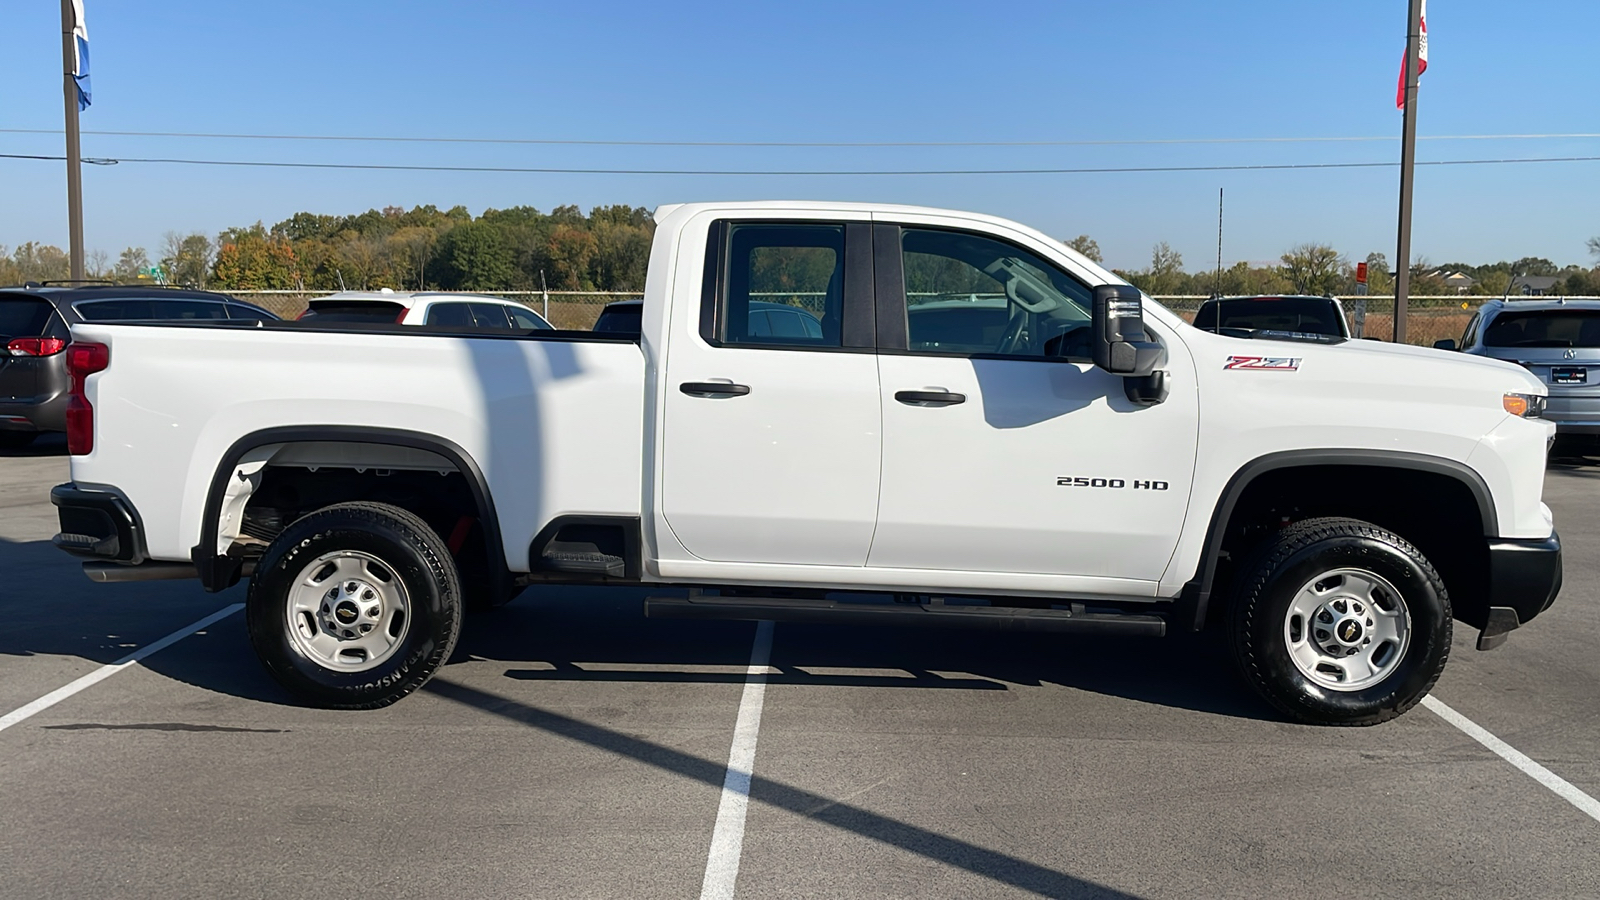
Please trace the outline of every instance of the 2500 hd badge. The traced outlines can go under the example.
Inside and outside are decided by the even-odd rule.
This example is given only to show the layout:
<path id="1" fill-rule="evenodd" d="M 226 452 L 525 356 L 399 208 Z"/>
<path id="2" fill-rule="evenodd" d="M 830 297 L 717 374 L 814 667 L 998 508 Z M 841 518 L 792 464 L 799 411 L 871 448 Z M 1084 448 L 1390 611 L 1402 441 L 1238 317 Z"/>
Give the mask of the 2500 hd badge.
<path id="1" fill-rule="evenodd" d="M 1169 489 L 1169 483 L 1165 481 L 1135 479 L 1130 482 L 1124 479 L 1114 478 L 1061 476 L 1057 481 L 1057 486 L 1101 488 L 1119 489 L 1129 487 L 1140 490 L 1164 491 Z"/>

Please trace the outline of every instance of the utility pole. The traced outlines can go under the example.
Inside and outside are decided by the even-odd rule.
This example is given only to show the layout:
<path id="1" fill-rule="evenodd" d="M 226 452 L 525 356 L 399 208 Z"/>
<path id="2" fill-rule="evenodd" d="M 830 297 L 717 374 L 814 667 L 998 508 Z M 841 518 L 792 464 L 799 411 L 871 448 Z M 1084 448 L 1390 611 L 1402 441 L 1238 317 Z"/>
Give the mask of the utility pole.
<path id="1" fill-rule="evenodd" d="M 61 0 L 64 98 L 69 232 L 70 277 L 75 280 L 85 279 L 85 260 L 83 239 L 81 172 L 78 92 L 74 74 L 76 51 L 74 29 L 77 23 L 71 0 Z"/>
<path id="2" fill-rule="evenodd" d="M 1407 323 L 1410 282 L 1410 256 L 1417 113 L 1417 106 L 1423 0 L 1409 0 L 1405 93 L 1399 210 L 1398 239 L 1396 266 L 1393 337 L 1394 343 L 1406 343 Z"/>

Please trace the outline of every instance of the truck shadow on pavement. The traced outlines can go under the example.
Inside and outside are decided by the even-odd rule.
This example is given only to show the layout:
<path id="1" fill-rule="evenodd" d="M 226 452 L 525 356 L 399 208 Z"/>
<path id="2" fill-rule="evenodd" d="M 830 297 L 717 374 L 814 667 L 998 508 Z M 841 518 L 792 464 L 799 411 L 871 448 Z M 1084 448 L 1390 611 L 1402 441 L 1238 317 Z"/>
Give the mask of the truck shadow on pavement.
<path id="1" fill-rule="evenodd" d="M 777 628 L 768 685 L 994 691 L 1053 685 L 1152 704 L 1239 718 L 1282 721 L 1237 675 L 1220 635 L 1182 633 L 1160 639 L 1028 634 L 913 627 L 866 627 L 782 624 Z M 640 613 L 643 589 L 547 589 L 549 596 L 535 588 L 512 605 L 469 619 L 455 658 L 509 662 L 505 677 L 521 681 L 743 683 L 748 662 L 750 623 L 648 620 Z"/>
<path id="2" fill-rule="evenodd" d="M 1046 897 L 1103 900 L 1138 900 L 1133 895 L 1004 853 L 964 841 L 776 780 L 755 775 L 749 781 L 748 796 L 751 801 L 785 811 L 1004 884 Z M 447 678 L 436 678 L 425 690 L 434 695 L 522 725 L 606 751 L 717 788 L 723 788 L 727 774 L 725 764 L 546 709 L 461 684 Z"/>

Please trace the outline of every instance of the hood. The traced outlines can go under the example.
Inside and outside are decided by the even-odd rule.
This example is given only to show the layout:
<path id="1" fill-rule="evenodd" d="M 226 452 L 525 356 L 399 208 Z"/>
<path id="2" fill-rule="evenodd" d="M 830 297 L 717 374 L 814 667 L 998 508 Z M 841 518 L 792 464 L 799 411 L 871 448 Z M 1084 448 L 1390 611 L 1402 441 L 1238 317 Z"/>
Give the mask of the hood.
<path id="1" fill-rule="evenodd" d="M 1232 356 L 1293 360 L 1293 369 L 1318 380 L 1329 378 L 1368 382 L 1381 380 L 1392 385 L 1425 388 L 1429 386 L 1458 387 L 1467 383 L 1504 385 L 1499 390 L 1546 394 L 1548 387 L 1524 367 L 1511 362 L 1452 351 L 1355 338 L 1339 344 L 1327 344 L 1228 337 L 1190 328 L 1181 333 L 1200 361 L 1213 356 L 1219 368 Z"/>

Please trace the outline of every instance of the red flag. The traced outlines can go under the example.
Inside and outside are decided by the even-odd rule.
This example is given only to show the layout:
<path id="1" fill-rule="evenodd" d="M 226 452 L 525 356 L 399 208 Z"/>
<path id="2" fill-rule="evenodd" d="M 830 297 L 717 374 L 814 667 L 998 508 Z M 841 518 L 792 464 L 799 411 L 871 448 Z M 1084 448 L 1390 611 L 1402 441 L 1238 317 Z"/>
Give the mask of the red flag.
<path id="1" fill-rule="evenodd" d="M 1428 62 L 1428 38 L 1426 22 L 1426 0 L 1423 0 L 1421 11 L 1421 24 L 1419 40 L 1419 63 L 1418 70 L 1419 80 L 1422 73 L 1426 71 Z M 1408 52 L 1409 48 L 1402 55 L 1396 101 L 1396 109 L 1404 109 L 1406 92 Z"/>

